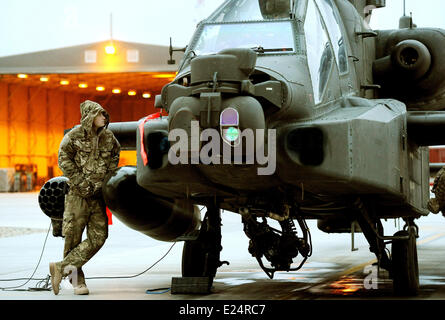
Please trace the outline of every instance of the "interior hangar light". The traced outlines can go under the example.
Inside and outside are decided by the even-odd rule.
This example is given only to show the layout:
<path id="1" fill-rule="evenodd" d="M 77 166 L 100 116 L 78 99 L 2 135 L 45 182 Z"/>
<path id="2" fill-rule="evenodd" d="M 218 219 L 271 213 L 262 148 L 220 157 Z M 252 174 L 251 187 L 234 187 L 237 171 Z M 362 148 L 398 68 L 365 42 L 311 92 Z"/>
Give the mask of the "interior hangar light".
<path id="1" fill-rule="evenodd" d="M 105 89 L 105 87 L 103 86 L 97 86 L 96 89 L 98 91 L 104 91 Z"/>
<path id="2" fill-rule="evenodd" d="M 68 85 L 70 82 L 67 80 L 61 80 L 60 83 L 62 85 Z"/>
<path id="3" fill-rule="evenodd" d="M 41 76 L 40 79 L 41 82 L 48 82 L 49 81 L 49 77 L 45 76 Z"/>
<path id="4" fill-rule="evenodd" d="M 113 88 L 115 89 L 112 89 L 112 93 L 117 94 L 121 93 L 121 89 L 117 88 Z"/>
<path id="5" fill-rule="evenodd" d="M 18 74 L 17 77 L 23 79 L 29 78 L 28 77 L 28 75 L 26 74 Z"/>
<path id="6" fill-rule="evenodd" d="M 110 55 L 114 55 L 116 53 L 116 49 L 114 45 L 111 43 L 112 44 L 108 44 L 105 48 L 105 50 L 106 54 Z"/>
<path id="7" fill-rule="evenodd" d="M 134 90 L 130 90 L 129 92 L 128 90 L 128 95 L 131 96 L 135 96 L 136 95 L 136 91 Z"/>
<path id="8" fill-rule="evenodd" d="M 147 92 L 144 92 L 142 95 L 143 98 L 147 99 L 151 98 L 151 94 Z"/>
<path id="9" fill-rule="evenodd" d="M 159 74 L 155 74 L 151 77 L 156 78 L 164 79 L 167 78 L 173 78 L 175 77 L 175 73 L 161 73 Z"/>
<path id="10" fill-rule="evenodd" d="M 88 86 L 88 84 L 83 82 L 81 83 L 79 83 L 78 86 L 80 88 L 87 88 Z"/>

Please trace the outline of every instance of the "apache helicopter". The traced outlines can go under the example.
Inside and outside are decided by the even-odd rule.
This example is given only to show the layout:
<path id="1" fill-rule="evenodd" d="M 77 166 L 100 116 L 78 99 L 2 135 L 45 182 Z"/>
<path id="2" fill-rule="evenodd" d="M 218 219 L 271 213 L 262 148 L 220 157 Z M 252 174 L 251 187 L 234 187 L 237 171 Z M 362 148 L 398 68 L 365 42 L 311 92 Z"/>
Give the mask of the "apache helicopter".
<path id="1" fill-rule="evenodd" d="M 221 263 L 221 209 L 240 214 L 244 230 L 250 241 L 248 250 L 271 279 L 276 271 L 298 270 L 312 253 L 312 244 L 306 219 L 318 219 L 318 229 L 328 233 L 363 232 L 380 267 L 389 271 L 396 293 L 417 294 L 419 287 L 419 278 L 416 241 L 418 230 L 414 220 L 429 214 L 429 145 L 445 144 L 439 131 L 445 120 L 445 113 L 438 111 L 445 106 L 445 58 L 441 50 L 445 45 L 445 30 L 417 28 L 410 17 L 402 17 L 399 30 L 372 31 L 367 23 L 373 9 L 384 7 L 386 0 L 228 0 L 206 19 L 199 23 L 190 43 L 186 48 L 175 80 L 165 86 L 156 98 L 155 107 L 164 109 L 169 116 L 149 117 L 133 122 L 109 124 L 123 148 L 137 150 L 137 167 L 121 167 L 104 181 L 103 194 L 108 207 L 125 225 L 161 241 L 184 241 L 181 278 L 176 279 L 177 288 L 196 285 L 201 278 L 209 289 Z M 405 228 L 393 235 L 385 235 L 381 220 L 404 218 Z M 299 253 L 303 261 L 296 267 L 291 266 Z M 203 219 L 197 206 L 205 206 L 207 210 Z M 281 230 L 270 225 L 271 219 L 278 221 Z M 387 252 L 386 245 L 391 244 L 392 253 Z"/>

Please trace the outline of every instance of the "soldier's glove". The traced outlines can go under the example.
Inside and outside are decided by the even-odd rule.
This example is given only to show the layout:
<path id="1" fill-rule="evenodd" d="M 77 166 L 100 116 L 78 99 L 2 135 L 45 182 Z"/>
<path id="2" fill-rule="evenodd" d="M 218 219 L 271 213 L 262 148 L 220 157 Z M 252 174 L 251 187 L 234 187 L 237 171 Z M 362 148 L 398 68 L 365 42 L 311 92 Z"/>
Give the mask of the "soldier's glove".
<path id="1" fill-rule="evenodd" d="M 67 182 L 63 182 L 63 194 L 65 194 L 65 195 L 69 193 L 69 190 L 70 188 Z"/>
<path id="2" fill-rule="evenodd" d="M 94 188 L 95 190 L 94 184 L 87 180 L 85 180 L 78 186 L 78 190 L 79 194 L 82 198 L 86 198 L 91 197 L 94 193 Z"/>
<path id="3" fill-rule="evenodd" d="M 63 221 L 60 219 L 51 219 L 51 221 L 53 232 L 53 236 L 56 237 L 64 237 L 62 233 L 62 231 Z"/>

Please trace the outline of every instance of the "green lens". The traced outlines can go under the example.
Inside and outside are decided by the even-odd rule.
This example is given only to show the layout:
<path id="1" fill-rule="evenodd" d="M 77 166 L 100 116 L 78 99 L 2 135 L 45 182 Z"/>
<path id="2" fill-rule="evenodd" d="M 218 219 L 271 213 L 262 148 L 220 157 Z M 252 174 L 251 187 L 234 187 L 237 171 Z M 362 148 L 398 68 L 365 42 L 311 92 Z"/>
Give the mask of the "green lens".
<path id="1" fill-rule="evenodd" d="M 225 138 L 229 141 L 233 142 L 234 141 L 239 137 L 239 133 L 238 129 L 233 127 L 229 127 L 225 132 Z"/>

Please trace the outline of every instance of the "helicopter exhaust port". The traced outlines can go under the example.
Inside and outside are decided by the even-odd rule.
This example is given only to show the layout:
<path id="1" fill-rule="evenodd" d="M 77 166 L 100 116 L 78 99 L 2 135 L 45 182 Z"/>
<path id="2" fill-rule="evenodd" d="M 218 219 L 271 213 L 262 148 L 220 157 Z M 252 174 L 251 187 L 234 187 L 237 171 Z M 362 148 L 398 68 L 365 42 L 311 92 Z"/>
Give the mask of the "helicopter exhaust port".
<path id="1" fill-rule="evenodd" d="M 429 70 L 431 66 L 431 54 L 427 47 L 422 42 L 415 40 L 405 40 L 398 43 L 392 50 L 390 55 L 377 60 L 374 63 L 374 73 L 378 78 L 382 78 L 387 74 L 394 71 L 396 75 L 401 81 L 414 80 L 418 80 L 424 76 Z"/>
<path id="2" fill-rule="evenodd" d="M 427 73 L 430 68 L 431 64 L 431 55 L 428 49 L 424 44 L 419 41 L 415 40 L 405 40 L 396 45 L 392 54 L 391 57 L 393 65 L 399 70 L 399 72 L 405 76 L 407 76 L 414 80 L 420 79 L 422 77 Z"/>
<path id="3" fill-rule="evenodd" d="M 443 109 L 445 88 L 445 74 L 444 70 L 445 60 L 443 53 L 443 48 L 445 44 L 445 35 L 436 29 L 416 29 L 407 28 L 398 30 L 379 30 L 376 42 L 376 59 L 373 63 L 373 82 L 380 86 L 378 94 L 379 98 L 384 99 L 388 98 L 403 101 L 408 111 L 431 111 Z"/>

